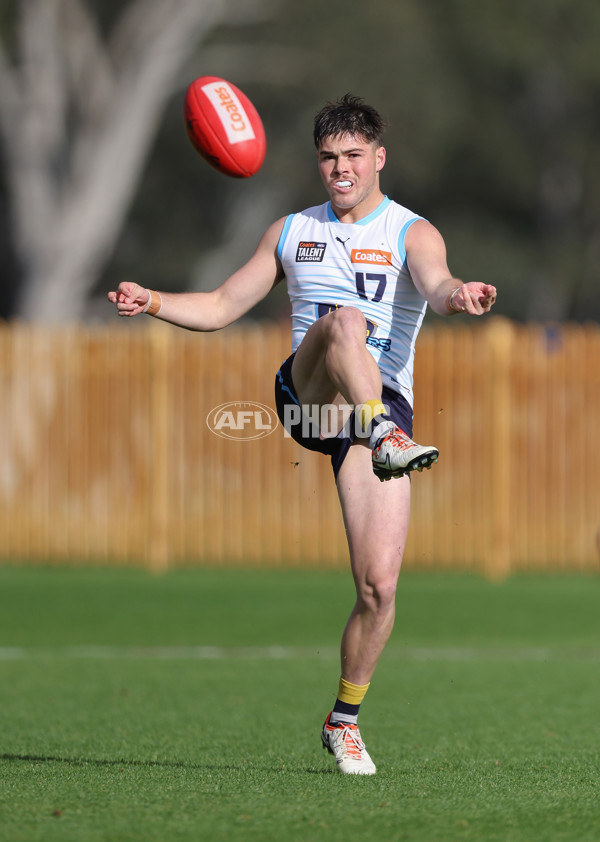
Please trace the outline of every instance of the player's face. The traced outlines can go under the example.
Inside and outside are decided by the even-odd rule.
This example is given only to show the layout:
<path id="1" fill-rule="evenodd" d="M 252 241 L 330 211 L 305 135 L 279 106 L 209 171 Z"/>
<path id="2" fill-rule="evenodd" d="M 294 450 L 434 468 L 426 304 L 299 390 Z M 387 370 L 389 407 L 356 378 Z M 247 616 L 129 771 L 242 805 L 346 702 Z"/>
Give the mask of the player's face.
<path id="1" fill-rule="evenodd" d="M 338 216 L 353 212 L 357 219 L 371 212 L 381 199 L 379 187 L 379 173 L 385 162 L 385 149 L 352 134 L 343 136 L 325 138 L 318 151 L 319 171 L 334 210 L 338 211 Z"/>

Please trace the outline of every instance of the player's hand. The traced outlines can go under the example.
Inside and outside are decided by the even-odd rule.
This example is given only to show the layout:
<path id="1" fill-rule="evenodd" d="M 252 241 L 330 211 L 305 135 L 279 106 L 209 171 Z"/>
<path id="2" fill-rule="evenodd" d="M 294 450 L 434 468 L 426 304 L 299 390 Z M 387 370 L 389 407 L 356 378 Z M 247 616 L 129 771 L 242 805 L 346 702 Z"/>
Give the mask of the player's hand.
<path id="1" fill-rule="evenodd" d="M 497 291 L 495 287 L 491 285 L 478 282 L 469 282 L 460 287 L 452 301 L 452 308 L 459 312 L 464 312 L 471 315 L 480 315 L 489 312 L 496 300 L 497 295 Z"/>
<path id="2" fill-rule="evenodd" d="M 148 302 L 150 294 L 148 290 L 135 283 L 129 282 L 122 282 L 116 291 L 112 291 L 108 293 L 108 299 L 111 303 L 116 304 L 117 311 L 119 316 L 134 316 L 142 313 Z"/>

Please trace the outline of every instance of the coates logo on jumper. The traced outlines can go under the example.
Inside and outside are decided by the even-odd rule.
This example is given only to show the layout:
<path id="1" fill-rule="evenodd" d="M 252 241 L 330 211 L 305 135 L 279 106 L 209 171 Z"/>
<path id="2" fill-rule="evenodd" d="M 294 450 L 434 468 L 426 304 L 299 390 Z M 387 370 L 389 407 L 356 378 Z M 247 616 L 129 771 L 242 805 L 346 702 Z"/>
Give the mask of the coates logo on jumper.
<path id="1" fill-rule="evenodd" d="M 233 144 L 255 139 L 255 135 L 250 121 L 243 106 L 234 92 L 227 83 L 212 83 L 203 86 L 202 90 L 210 101 L 219 117 L 227 135 L 228 143 Z"/>
<path id="2" fill-rule="evenodd" d="M 326 248 L 326 243 L 310 241 L 302 241 L 298 243 L 296 258 L 296 262 L 322 262 Z"/>
<path id="3" fill-rule="evenodd" d="M 392 255 L 390 252 L 376 249 L 370 249 L 353 249 L 351 252 L 351 262 L 355 263 L 377 265 L 392 265 Z"/>
<path id="4" fill-rule="evenodd" d="M 210 411 L 206 419 L 207 426 L 215 434 L 226 439 L 245 441 L 259 439 L 269 435 L 275 430 L 279 423 L 275 411 L 268 406 L 254 402 L 243 401 L 225 403 Z"/>

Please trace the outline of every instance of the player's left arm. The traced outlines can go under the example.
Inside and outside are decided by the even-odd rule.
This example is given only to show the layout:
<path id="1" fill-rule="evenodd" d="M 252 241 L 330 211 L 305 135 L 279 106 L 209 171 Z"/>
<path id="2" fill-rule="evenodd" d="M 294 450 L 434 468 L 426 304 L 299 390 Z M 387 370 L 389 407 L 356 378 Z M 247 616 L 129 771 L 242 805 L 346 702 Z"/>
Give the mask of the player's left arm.
<path id="1" fill-rule="evenodd" d="M 494 286 L 479 282 L 466 283 L 452 276 L 447 264 L 446 248 L 443 238 L 437 229 L 425 220 L 417 220 L 409 228 L 406 234 L 405 243 L 408 267 L 415 286 L 434 311 L 440 315 L 450 315 L 461 312 L 473 315 L 481 315 L 489 311 L 495 302 L 497 293 Z"/>

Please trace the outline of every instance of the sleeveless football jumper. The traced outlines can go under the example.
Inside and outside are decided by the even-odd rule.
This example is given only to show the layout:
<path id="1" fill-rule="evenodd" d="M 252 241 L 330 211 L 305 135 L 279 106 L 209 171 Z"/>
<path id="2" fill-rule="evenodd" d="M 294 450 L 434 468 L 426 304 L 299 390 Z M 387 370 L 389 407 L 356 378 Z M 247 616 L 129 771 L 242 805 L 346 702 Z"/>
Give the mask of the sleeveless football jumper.
<path id="1" fill-rule="evenodd" d="M 425 314 L 426 302 L 415 288 L 406 265 L 405 235 L 411 224 L 421 217 L 384 196 L 379 206 L 368 216 L 355 223 L 342 223 L 336 217 L 329 202 L 288 216 L 284 224 L 277 251 L 285 273 L 292 310 L 292 353 L 296 350 L 309 327 L 321 316 L 340 306 L 352 306 L 360 310 L 367 320 L 367 346 L 380 368 L 384 387 L 401 394 L 413 407 L 413 370 L 415 342 Z"/>

